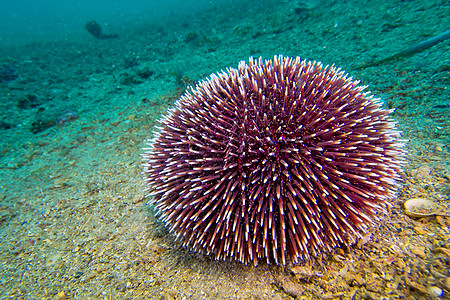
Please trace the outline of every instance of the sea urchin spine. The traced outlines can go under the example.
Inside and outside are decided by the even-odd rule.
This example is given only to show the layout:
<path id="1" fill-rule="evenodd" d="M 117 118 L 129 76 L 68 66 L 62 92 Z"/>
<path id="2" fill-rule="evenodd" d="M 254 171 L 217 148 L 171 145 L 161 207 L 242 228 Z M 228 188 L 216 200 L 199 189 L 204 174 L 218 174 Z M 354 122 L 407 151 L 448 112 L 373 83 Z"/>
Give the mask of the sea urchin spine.
<path id="1" fill-rule="evenodd" d="M 377 219 L 377 212 L 382 211 L 387 199 L 394 197 L 400 172 L 405 159 L 400 133 L 389 116 L 389 111 L 381 108 L 381 102 L 362 90 L 366 88 L 333 66 L 324 66 L 320 63 L 276 56 L 271 60 L 249 60 L 249 65 L 242 61 L 237 69 L 231 68 L 213 75 L 185 93 L 161 121 L 144 154 L 144 178 L 151 200 L 162 219 L 184 244 L 193 250 L 208 254 L 213 253 L 216 259 L 233 258 L 245 263 L 252 262 L 256 265 L 263 258 L 269 263 L 284 264 L 289 260 L 295 263 L 331 250 L 336 247 L 353 244 Z"/>

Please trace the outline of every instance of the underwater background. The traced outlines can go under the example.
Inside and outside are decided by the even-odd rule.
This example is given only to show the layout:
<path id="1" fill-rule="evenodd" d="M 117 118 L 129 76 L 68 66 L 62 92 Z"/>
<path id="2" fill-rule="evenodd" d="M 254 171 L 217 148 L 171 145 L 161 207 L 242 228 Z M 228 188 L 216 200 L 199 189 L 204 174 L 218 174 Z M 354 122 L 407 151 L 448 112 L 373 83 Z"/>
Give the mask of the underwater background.
<path id="1" fill-rule="evenodd" d="M 450 45 L 449 41 L 450 5 L 448 1 L 355 1 L 298 0 L 198 1 L 22 1 L 0 2 L 0 299 L 382 299 L 450 299 L 450 87 Z M 232 261 L 219 261 L 183 248 L 155 216 L 144 197 L 140 154 L 156 123 L 188 87 L 214 73 L 236 65 L 252 56 L 270 59 L 279 54 L 317 61 L 341 68 L 364 85 L 390 109 L 407 143 L 408 162 L 402 175 L 402 186 L 382 222 L 353 247 L 336 249 L 331 254 L 297 266 L 247 265 Z M 419 218 L 405 212 L 404 201 L 420 198 L 432 201 L 438 209 Z M 438 41 L 411 52 L 403 51 L 435 37 Z"/>

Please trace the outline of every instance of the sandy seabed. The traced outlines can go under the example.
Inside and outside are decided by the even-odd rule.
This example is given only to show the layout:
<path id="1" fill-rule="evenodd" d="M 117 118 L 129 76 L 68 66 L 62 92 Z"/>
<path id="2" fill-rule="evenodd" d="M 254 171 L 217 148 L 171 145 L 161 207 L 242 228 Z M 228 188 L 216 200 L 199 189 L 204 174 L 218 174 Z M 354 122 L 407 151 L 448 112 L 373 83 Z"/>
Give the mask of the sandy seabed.
<path id="1" fill-rule="evenodd" d="M 450 202 L 450 113 L 449 80 L 450 43 L 446 41 L 411 57 L 370 68 L 356 70 L 361 65 L 396 53 L 449 29 L 450 6 L 444 1 L 348 1 L 341 3 L 326 1 L 256 2 L 251 5 L 212 9 L 192 16 L 173 16 L 162 23 L 141 23 L 120 27 L 118 39 L 98 40 L 89 35 L 74 41 L 37 42 L 0 48 L 0 62 L 11 63 L 17 70 L 19 78 L 0 84 L 0 154 L 0 264 L 0 299 L 358 299 L 430 299 L 450 297 Z M 155 217 L 144 197 L 139 154 L 146 138 L 150 138 L 156 121 L 178 99 L 187 86 L 251 56 L 271 58 L 276 54 L 301 57 L 341 67 L 364 84 L 391 109 L 408 144 L 408 164 L 403 175 L 403 186 L 381 224 L 351 248 L 341 249 L 300 266 L 245 266 L 236 262 L 223 262 L 182 248 Z M 409 218 L 401 207 L 405 200 L 422 196 L 441 206 L 440 215 L 417 219 Z"/>

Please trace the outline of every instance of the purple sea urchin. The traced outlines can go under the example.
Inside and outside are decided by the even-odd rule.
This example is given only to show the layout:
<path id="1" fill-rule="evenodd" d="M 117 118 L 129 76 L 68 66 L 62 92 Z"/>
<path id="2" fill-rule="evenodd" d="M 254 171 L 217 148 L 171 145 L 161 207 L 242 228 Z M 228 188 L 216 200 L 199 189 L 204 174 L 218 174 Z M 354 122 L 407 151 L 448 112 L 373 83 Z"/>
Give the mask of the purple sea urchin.
<path id="1" fill-rule="evenodd" d="M 353 244 L 377 219 L 376 213 L 383 209 L 383 203 L 394 195 L 404 159 L 403 143 L 398 140 L 400 133 L 379 102 L 342 71 L 319 63 L 275 56 L 273 60 L 250 60 L 248 65 L 242 61 L 237 69 L 230 68 L 210 77 L 185 93 L 162 120 L 143 157 L 145 182 L 158 212 L 170 230 L 191 249 L 208 254 L 213 253 L 217 259 L 233 258 L 245 263 L 252 262 L 256 265 L 259 260 L 285 264 L 289 258 L 294 263 L 331 250 L 336 246 Z"/>

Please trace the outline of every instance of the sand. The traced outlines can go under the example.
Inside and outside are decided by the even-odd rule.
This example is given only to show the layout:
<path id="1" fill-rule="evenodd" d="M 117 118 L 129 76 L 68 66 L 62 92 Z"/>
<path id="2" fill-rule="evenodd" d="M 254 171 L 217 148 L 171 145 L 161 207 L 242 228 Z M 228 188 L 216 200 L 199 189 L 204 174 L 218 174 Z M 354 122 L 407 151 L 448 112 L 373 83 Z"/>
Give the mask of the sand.
<path id="1" fill-rule="evenodd" d="M 120 28 L 118 39 L 98 40 L 88 34 L 76 40 L 38 42 L 0 48 L 0 61 L 13 65 L 19 75 L 17 79 L 0 83 L 1 138 L 0 143 L 0 264 L 0 299 L 382 299 L 430 299 L 450 297 L 450 232 L 449 227 L 450 155 L 449 41 L 444 42 L 405 59 L 356 71 L 363 64 L 392 55 L 449 29 L 450 6 L 444 1 L 290 1 L 256 2 L 219 8 L 186 17 L 174 16 L 162 23 L 129 24 Z M 403 174 L 403 185 L 387 214 L 382 216 L 382 222 L 352 248 L 340 249 L 299 266 L 278 266 L 261 264 L 257 267 L 221 261 L 184 249 L 167 231 L 148 205 L 143 190 L 140 154 L 157 120 L 179 97 L 187 87 L 213 73 L 237 64 L 250 56 L 271 58 L 276 54 L 295 56 L 337 65 L 369 87 L 373 94 L 383 99 L 387 107 L 395 109 L 392 115 L 408 142 L 408 163 Z M 442 208 L 442 214 L 419 219 L 408 218 L 402 207 L 403 202 L 415 196 L 432 200 Z"/>

